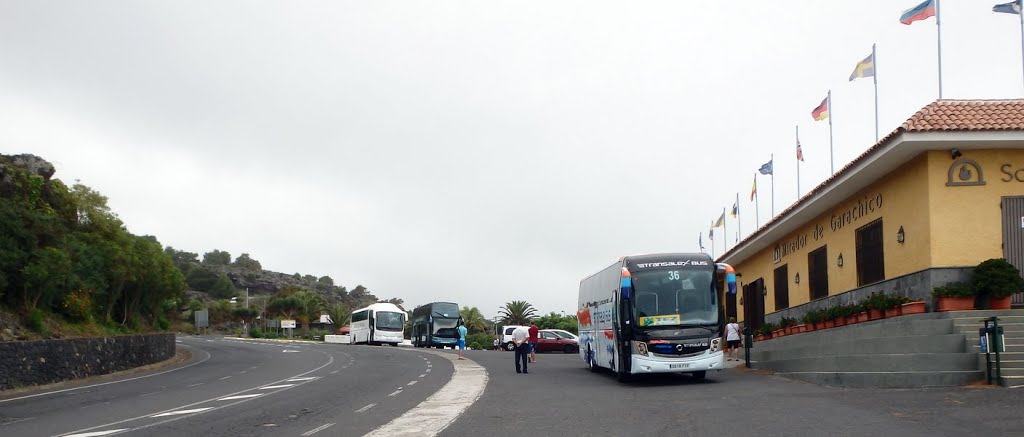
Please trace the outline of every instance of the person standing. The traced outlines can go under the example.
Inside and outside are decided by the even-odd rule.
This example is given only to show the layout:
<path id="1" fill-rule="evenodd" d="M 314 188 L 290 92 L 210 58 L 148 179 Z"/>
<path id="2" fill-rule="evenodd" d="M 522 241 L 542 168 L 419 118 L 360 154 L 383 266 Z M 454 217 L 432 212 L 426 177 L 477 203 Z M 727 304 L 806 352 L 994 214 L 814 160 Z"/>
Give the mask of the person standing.
<path id="1" fill-rule="evenodd" d="M 529 334 L 530 358 L 531 363 L 536 363 L 536 352 L 539 334 L 539 328 L 532 320 L 528 330 Z"/>
<path id="2" fill-rule="evenodd" d="M 457 343 L 459 351 L 459 360 L 463 360 L 466 346 L 466 339 L 468 331 L 464 324 L 460 322 L 458 326 L 459 338 Z"/>
<path id="3" fill-rule="evenodd" d="M 527 327 L 521 326 L 515 329 L 512 334 L 512 339 L 515 346 L 515 367 L 517 373 L 528 373 L 528 365 L 529 343 L 527 342 L 529 335 L 529 331 Z"/>
<path id="4" fill-rule="evenodd" d="M 736 317 L 730 317 L 729 323 L 726 326 L 726 334 L 729 351 L 730 360 L 736 360 L 737 351 L 741 344 L 740 325 L 736 321 Z"/>
<path id="5" fill-rule="evenodd" d="M 500 341 L 496 336 L 493 342 L 493 350 L 500 350 Z"/>

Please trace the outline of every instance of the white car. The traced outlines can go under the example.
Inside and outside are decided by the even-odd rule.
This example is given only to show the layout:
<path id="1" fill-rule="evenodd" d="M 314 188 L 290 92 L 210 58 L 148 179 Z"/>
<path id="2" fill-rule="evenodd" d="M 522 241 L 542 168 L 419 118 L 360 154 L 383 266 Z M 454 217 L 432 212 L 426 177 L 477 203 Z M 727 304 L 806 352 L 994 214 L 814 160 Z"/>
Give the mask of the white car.
<path id="1" fill-rule="evenodd" d="M 571 333 L 571 332 L 559 329 L 542 329 L 541 332 L 551 332 L 559 336 L 559 337 L 576 340 L 578 343 L 579 337 L 575 334 Z"/>
<path id="2" fill-rule="evenodd" d="M 515 351 L 515 343 L 514 345 L 512 334 L 515 329 L 520 327 L 529 328 L 529 326 L 513 325 L 504 325 L 502 329 L 501 343 L 505 350 L 510 351 Z"/>

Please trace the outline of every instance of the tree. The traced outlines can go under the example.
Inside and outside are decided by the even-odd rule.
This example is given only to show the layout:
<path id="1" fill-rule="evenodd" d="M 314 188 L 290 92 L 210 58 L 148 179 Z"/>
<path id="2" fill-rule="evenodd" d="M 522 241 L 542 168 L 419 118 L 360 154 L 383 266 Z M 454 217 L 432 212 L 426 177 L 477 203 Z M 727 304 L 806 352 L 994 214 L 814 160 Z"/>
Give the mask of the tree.
<path id="1" fill-rule="evenodd" d="M 212 251 L 204 254 L 202 263 L 205 265 L 214 266 L 228 266 L 231 262 L 231 256 L 228 252 L 215 249 Z"/>
<path id="2" fill-rule="evenodd" d="M 298 302 L 297 310 L 295 315 L 297 320 L 302 324 L 303 331 L 303 335 L 308 335 L 310 322 L 315 317 L 318 321 L 321 309 L 325 306 L 319 295 L 306 291 L 302 291 L 291 296 Z"/>
<path id="3" fill-rule="evenodd" d="M 487 321 L 478 308 L 465 306 L 460 310 L 460 314 L 467 329 L 470 333 L 487 332 Z"/>
<path id="4" fill-rule="evenodd" d="M 318 284 L 324 286 L 333 286 L 335 285 L 333 279 L 329 276 L 324 276 L 320 277 L 317 281 Z"/>
<path id="5" fill-rule="evenodd" d="M 256 260 L 252 259 L 248 253 L 243 253 L 238 257 L 237 257 L 233 264 L 234 266 L 247 271 L 261 271 L 262 267 L 260 263 Z"/>
<path id="6" fill-rule="evenodd" d="M 351 316 L 351 309 L 343 303 L 339 302 L 325 306 L 325 308 L 336 329 L 349 324 L 349 320 Z"/>
<path id="7" fill-rule="evenodd" d="M 190 289 L 198 291 L 209 292 L 213 289 L 219 278 L 218 273 L 205 266 L 201 266 L 191 270 L 186 277 L 186 283 Z"/>
<path id="8" fill-rule="evenodd" d="M 209 292 L 214 298 L 228 298 L 232 297 L 236 294 L 236 290 L 231 280 L 223 273 L 219 273 L 215 282 L 210 289 Z"/>
<path id="9" fill-rule="evenodd" d="M 513 325 L 527 325 L 536 314 L 536 310 L 532 305 L 525 301 L 512 301 L 505 304 L 500 310 L 499 314 L 502 318 L 504 324 Z"/>

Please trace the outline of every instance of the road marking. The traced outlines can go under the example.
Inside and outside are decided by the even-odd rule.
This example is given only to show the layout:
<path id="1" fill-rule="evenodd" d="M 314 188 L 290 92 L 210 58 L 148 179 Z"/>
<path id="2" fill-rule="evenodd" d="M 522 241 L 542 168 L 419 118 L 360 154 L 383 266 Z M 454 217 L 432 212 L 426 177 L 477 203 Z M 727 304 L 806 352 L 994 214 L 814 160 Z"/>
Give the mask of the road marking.
<path id="1" fill-rule="evenodd" d="M 158 392 L 153 392 L 140 395 L 140 397 L 144 397 L 149 396 L 155 394 L 162 393 L 162 391 L 156 391 Z"/>
<path id="2" fill-rule="evenodd" d="M 339 372 L 339 370 L 335 370 L 330 372 L 331 374 L 335 374 Z"/>
<path id="3" fill-rule="evenodd" d="M 239 374 L 244 374 L 248 372 L 244 370 L 239 372 L 237 373 Z"/>
<path id="4" fill-rule="evenodd" d="M 409 386 L 415 385 L 418 381 L 416 380 L 414 380 L 410 382 L 406 385 Z"/>
<path id="5" fill-rule="evenodd" d="M 429 373 L 430 371 L 431 373 L 431 369 L 429 368 L 424 371 Z"/>
<path id="6" fill-rule="evenodd" d="M 258 393 L 257 394 L 239 395 L 226 397 L 224 398 L 218 399 L 218 401 L 224 401 L 251 398 L 260 396 L 263 394 Z"/>
<path id="7" fill-rule="evenodd" d="M 30 417 L 28 418 L 23 418 L 6 422 L 1 425 L 0 426 L 5 426 L 30 420 L 34 419 L 36 417 Z"/>
<path id="8" fill-rule="evenodd" d="M 419 375 L 419 378 L 423 378 L 427 375 L 426 374 L 423 374 Z"/>
<path id="9" fill-rule="evenodd" d="M 403 391 L 400 389 L 398 390 L 397 390 L 388 395 L 390 397 L 392 397 L 396 395 L 401 393 Z"/>
<path id="10" fill-rule="evenodd" d="M 309 436 L 323 430 L 328 428 L 334 425 L 336 423 L 329 423 L 324 425 L 323 425 L 312 430 L 306 432 L 301 435 L 303 436 Z"/>
<path id="11" fill-rule="evenodd" d="M 200 408 L 184 410 L 180 410 L 158 414 L 149 417 L 153 418 L 160 417 L 179 415 L 189 414 L 196 413 L 212 409 L 214 407 L 203 407 L 205 408 Z"/>
<path id="12" fill-rule="evenodd" d="M 224 377 L 218 379 L 220 380 L 225 380 L 231 378 L 231 376 L 226 376 Z"/>
<path id="13" fill-rule="evenodd" d="M 281 352 L 285 353 L 295 353 L 302 352 L 299 350 L 286 349 Z"/>
<path id="14" fill-rule="evenodd" d="M 187 388 L 193 387 L 205 384 L 201 382 L 199 383 L 192 384 L 187 386 Z"/>
<path id="15" fill-rule="evenodd" d="M 296 385 L 294 384 L 283 384 L 279 385 L 274 385 L 261 387 L 257 388 L 261 390 L 266 390 L 273 389 L 290 387 Z"/>
<path id="16" fill-rule="evenodd" d="M 360 409 L 355 411 L 355 412 L 359 413 L 364 412 L 370 409 L 376 405 L 377 404 L 372 403 Z"/>
<path id="17" fill-rule="evenodd" d="M 415 407 L 397 418 L 367 434 L 366 437 L 387 437 L 399 435 L 433 436 L 438 434 L 453 422 L 473 404 L 482 394 L 487 384 L 488 378 L 486 370 L 469 358 L 458 361 L 456 357 L 440 353 L 433 353 L 451 361 L 455 370 L 452 378 L 439 390 Z"/>
<path id="18" fill-rule="evenodd" d="M 74 434 L 63 436 L 66 437 L 95 437 L 107 435 L 120 432 L 127 430 L 127 428 L 123 429 L 119 429 L 93 432 Z"/>
<path id="19" fill-rule="evenodd" d="M 317 379 L 317 377 L 304 377 L 300 378 L 294 378 L 286 380 L 286 382 L 296 382 L 307 381 Z"/>

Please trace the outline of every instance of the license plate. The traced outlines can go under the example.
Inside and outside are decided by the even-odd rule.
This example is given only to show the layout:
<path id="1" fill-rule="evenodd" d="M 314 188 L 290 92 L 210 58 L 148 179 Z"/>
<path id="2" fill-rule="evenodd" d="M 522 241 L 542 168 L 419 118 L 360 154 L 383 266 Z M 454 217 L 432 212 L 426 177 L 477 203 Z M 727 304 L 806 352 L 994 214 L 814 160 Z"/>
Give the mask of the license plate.
<path id="1" fill-rule="evenodd" d="M 690 367 L 690 363 L 682 363 L 678 364 L 670 364 L 669 367 L 671 369 L 677 369 L 688 368 Z"/>

